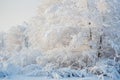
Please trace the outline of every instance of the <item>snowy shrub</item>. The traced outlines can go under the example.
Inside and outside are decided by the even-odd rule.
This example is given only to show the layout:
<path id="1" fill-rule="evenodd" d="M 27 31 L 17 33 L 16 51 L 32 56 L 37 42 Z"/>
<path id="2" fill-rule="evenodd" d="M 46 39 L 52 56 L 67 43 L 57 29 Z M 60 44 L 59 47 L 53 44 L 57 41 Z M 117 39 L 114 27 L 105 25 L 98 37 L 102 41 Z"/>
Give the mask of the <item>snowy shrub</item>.
<path id="1" fill-rule="evenodd" d="M 35 76 L 39 77 L 41 76 L 42 77 L 50 77 L 50 70 L 45 70 L 44 68 L 37 64 L 33 64 L 26 66 L 21 70 L 22 74 L 29 76 L 34 76 L 37 77 Z"/>
<path id="2" fill-rule="evenodd" d="M 113 80 L 118 80 L 120 77 L 120 75 L 119 70 L 116 69 L 119 69 L 115 67 L 114 60 L 111 60 L 107 59 L 109 60 L 104 59 L 107 61 L 101 61 L 97 63 L 96 64 L 94 67 L 89 68 L 89 71 L 94 74 L 99 76 L 100 78 L 100 80 L 104 80 L 105 79 L 101 79 L 107 77 Z"/>
<path id="3" fill-rule="evenodd" d="M 42 68 L 41 69 L 40 65 L 35 64 L 32 64 L 28 65 L 22 68 L 21 73 L 24 74 L 32 73 L 34 71 L 41 70 Z"/>
<path id="4" fill-rule="evenodd" d="M 14 53 L 13 55 L 9 60 L 9 62 L 17 65 L 24 66 L 32 64 L 35 64 L 36 62 L 36 58 L 41 55 L 41 52 L 37 50 L 27 49 L 26 48 L 24 49 L 19 52 Z"/>
<path id="5" fill-rule="evenodd" d="M 47 51 L 49 52 L 44 54 L 44 55 L 37 58 L 37 63 L 43 66 L 48 66 L 46 65 L 52 64 L 51 68 L 52 67 L 58 68 L 63 67 L 70 67 L 75 69 L 79 69 L 80 67 L 80 69 L 88 66 L 92 66 L 95 62 L 96 57 L 94 51 L 92 52 L 93 51 L 89 52 L 91 51 L 87 52 L 89 51 L 85 51 L 82 53 L 73 53 L 66 49 L 56 49 L 52 51 Z"/>
<path id="6" fill-rule="evenodd" d="M 60 68 L 62 69 L 53 70 L 51 73 L 53 78 L 57 79 L 61 78 L 65 78 L 76 77 L 84 77 L 84 76 L 80 71 L 76 70 L 72 70 L 68 68 Z"/>
<path id="7" fill-rule="evenodd" d="M 31 72 L 24 75 L 30 76 L 41 77 L 51 77 L 49 72 L 42 70 L 35 70 Z"/>
<path id="8" fill-rule="evenodd" d="M 77 77 L 84 77 L 84 76 L 80 71 L 76 70 L 74 70 L 67 68 L 53 69 L 47 69 L 47 70 L 44 68 L 40 68 L 40 66 L 38 65 L 28 65 L 30 66 L 25 66 L 27 67 L 23 68 L 22 72 L 24 72 L 22 73 L 28 76 L 33 76 L 37 77 L 35 76 L 40 77 L 48 77 L 56 79 L 63 78 Z"/>

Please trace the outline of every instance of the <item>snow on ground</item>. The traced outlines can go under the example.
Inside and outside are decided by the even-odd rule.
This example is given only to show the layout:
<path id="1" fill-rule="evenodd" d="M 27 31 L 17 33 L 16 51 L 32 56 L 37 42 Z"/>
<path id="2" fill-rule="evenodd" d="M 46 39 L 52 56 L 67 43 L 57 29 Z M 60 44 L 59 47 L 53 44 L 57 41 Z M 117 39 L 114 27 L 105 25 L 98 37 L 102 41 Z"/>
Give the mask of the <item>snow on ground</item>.
<path id="1" fill-rule="evenodd" d="M 98 79 L 94 77 L 82 78 L 71 78 L 57 79 L 53 79 L 45 77 L 30 77 L 22 75 L 15 75 L 17 76 L 12 76 L 2 79 L 0 79 L 1 80 L 96 80 Z"/>
<path id="2" fill-rule="evenodd" d="M 23 67 L 13 65 L 15 64 L 10 64 L 6 67 L 3 67 L 5 68 L 1 70 L 0 75 L 0 80 L 120 80 L 120 74 L 119 69 L 120 71 L 120 65 L 116 64 L 114 66 L 114 62 L 112 62 L 113 60 L 112 61 L 110 60 L 106 61 L 108 60 L 102 60 L 98 62 L 97 61 L 96 66 L 95 66 L 88 68 L 80 70 L 71 69 L 67 67 L 68 68 L 59 68 L 57 69 L 45 67 L 41 67 L 41 66 L 37 64 L 33 64 Z"/>

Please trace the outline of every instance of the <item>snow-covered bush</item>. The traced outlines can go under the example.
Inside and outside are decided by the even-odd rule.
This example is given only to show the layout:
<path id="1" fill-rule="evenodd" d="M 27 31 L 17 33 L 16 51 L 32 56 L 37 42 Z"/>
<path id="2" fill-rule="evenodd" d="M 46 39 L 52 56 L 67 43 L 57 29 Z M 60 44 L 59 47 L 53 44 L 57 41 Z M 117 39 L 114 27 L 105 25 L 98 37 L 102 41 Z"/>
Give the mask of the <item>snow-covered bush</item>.
<path id="1" fill-rule="evenodd" d="M 47 71 L 45 67 L 41 68 L 40 65 L 34 65 L 36 64 L 32 65 L 29 65 L 25 67 L 22 69 L 22 73 L 28 76 L 33 76 L 37 77 L 35 76 L 39 77 L 37 76 L 41 77 L 39 76 L 44 77 L 48 77 L 57 79 L 62 78 L 78 77 L 84 77 L 84 73 L 83 75 L 80 71 L 76 70 L 73 70 L 69 68 L 65 68 L 55 69 L 47 69 Z"/>
<path id="2" fill-rule="evenodd" d="M 22 66 L 24 66 L 32 64 L 36 64 L 36 58 L 41 55 L 41 52 L 39 50 L 35 50 L 26 48 L 24 49 L 19 52 L 15 52 L 8 61 L 11 63 Z"/>
<path id="3" fill-rule="evenodd" d="M 39 71 L 42 70 L 41 66 L 36 64 L 32 64 L 28 65 L 24 67 L 23 68 L 21 71 L 22 74 L 28 75 L 32 74 L 30 75 L 35 75 L 34 73 L 35 71 Z M 36 75 L 36 76 L 37 76 L 38 75 Z"/>
<path id="4" fill-rule="evenodd" d="M 65 78 L 78 77 L 84 77 L 84 75 L 78 70 L 74 70 L 67 68 L 60 68 L 62 69 L 52 70 L 51 74 L 52 78 L 58 79 L 61 78 Z"/>
<path id="5" fill-rule="evenodd" d="M 95 56 L 95 52 L 93 51 L 86 51 L 79 53 L 71 53 L 73 52 L 69 50 L 65 48 L 66 49 L 56 49 L 52 51 L 48 51 L 48 53 L 45 53 L 43 56 L 37 57 L 37 63 L 45 67 L 45 66 L 49 65 L 53 65 L 50 67 L 57 68 L 64 67 L 68 67 L 76 69 L 79 69 L 90 66 L 94 64 L 95 64 L 95 60 L 97 57 Z"/>
<path id="6" fill-rule="evenodd" d="M 107 61 L 102 61 L 102 59 L 99 63 L 98 61 L 95 66 L 88 69 L 90 73 L 92 73 L 96 75 L 99 75 L 97 76 L 101 79 L 99 80 L 105 80 L 101 78 L 107 77 L 113 80 L 118 80 L 120 78 L 120 74 L 118 68 L 117 69 L 114 61 L 115 60 L 109 59 L 111 60 L 107 59 L 109 60 L 105 59 Z M 118 64 L 118 63 L 117 62 L 117 64 Z"/>

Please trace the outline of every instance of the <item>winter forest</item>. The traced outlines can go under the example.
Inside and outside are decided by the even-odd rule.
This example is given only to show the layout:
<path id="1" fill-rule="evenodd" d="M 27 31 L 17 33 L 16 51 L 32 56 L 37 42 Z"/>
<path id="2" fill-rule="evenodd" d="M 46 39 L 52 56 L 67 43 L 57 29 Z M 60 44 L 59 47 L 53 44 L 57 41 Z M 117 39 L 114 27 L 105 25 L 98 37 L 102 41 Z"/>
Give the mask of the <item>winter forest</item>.
<path id="1" fill-rule="evenodd" d="M 25 22 L 20 25 L 13 27 L 7 32 L 1 32 L 0 35 L 0 80 L 120 80 L 120 0 L 41 0 L 40 4 L 37 11 L 37 15 L 30 19 L 29 22 Z"/>

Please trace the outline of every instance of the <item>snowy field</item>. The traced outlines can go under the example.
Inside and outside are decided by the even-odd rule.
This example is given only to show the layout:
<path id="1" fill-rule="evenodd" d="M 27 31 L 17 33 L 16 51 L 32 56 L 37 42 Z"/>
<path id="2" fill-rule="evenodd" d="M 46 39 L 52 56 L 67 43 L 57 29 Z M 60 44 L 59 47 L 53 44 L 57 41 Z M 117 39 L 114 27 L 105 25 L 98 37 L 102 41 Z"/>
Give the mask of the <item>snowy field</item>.
<path id="1" fill-rule="evenodd" d="M 0 79 L 1 80 L 97 80 L 97 78 L 89 78 L 91 77 L 87 78 L 70 78 L 58 79 L 54 79 L 43 77 L 30 77 L 19 75 L 15 76 L 8 77 L 4 79 Z M 106 80 L 107 80 L 107 79 L 106 78 Z M 108 78 L 108 80 L 109 80 L 109 79 Z"/>

